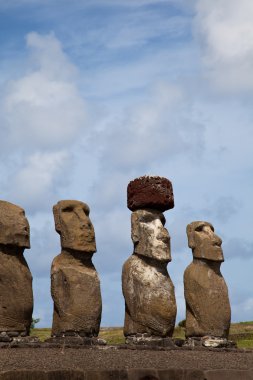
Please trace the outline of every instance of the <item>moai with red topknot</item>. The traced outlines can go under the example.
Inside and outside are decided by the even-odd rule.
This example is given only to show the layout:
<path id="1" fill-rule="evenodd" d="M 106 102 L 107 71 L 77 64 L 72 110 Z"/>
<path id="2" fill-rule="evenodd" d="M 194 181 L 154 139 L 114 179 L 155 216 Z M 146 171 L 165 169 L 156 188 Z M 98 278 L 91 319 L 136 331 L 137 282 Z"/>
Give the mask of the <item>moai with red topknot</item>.
<path id="1" fill-rule="evenodd" d="M 126 338 L 126 343 L 137 344 L 159 345 L 163 346 L 172 344 L 170 337 L 172 336 L 175 324 L 176 312 L 177 311 L 174 291 L 174 287 L 167 270 L 167 264 L 171 261 L 170 242 L 170 236 L 165 226 L 165 219 L 163 212 L 174 207 L 174 199 L 172 185 L 168 179 L 156 176 L 143 176 L 130 182 L 127 189 L 127 200 L 128 208 L 132 211 L 131 222 L 131 236 L 134 246 L 134 252 L 126 262 L 123 267 L 122 278 L 122 287 L 125 300 L 125 313 L 124 334 Z"/>
<path id="2" fill-rule="evenodd" d="M 205 221 L 196 221 L 191 223 L 187 226 L 188 246 L 192 249 L 193 257 L 193 261 L 186 269 L 184 275 L 184 288 L 186 304 L 186 336 L 187 340 L 185 344 L 189 346 L 224 347 L 230 347 L 234 345 L 233 342 L 227 340 L 229 332 L 231 316 L 231 312 L 227 286 L 225 281 L 220 271 L 221 264 L 224 260 L 223 252 L 221 247 L 222 241 L 215 233 L 212 224 Z"/>

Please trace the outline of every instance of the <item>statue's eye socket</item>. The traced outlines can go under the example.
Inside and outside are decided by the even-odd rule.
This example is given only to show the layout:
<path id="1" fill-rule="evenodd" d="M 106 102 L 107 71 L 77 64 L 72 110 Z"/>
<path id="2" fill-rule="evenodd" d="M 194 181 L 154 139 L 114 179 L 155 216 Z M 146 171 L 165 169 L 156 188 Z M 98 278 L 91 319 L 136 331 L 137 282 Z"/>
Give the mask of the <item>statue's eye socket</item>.
<path id="1" fill-rule="evenodd" d="M 156 220 L 157 219 L 152 216 L 148 216 L 150 217 L 146 218 L 144 222 L 148 224 L 152 224 L 155 223 Z"/>
<path id="2" fill-rule="evenodd" d="M 71 207 L 67 207 L 63 209 L 62 208 L 62 212 L 72 212 L 73 210 L 73 208 Z"/>

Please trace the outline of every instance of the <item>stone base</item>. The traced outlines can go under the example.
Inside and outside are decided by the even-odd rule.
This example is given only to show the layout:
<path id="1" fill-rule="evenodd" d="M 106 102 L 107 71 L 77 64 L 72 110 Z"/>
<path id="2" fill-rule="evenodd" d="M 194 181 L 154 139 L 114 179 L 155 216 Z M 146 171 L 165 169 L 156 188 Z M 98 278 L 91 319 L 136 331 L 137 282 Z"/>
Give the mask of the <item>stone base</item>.
<path id="1" fill-rule="evenodd" d="M 179 347 L 183 347 L 184 343 L 185 343 L 185 339 L 179 338 L 172 338 L 172 340 L 175 345 L 175 346 Z"/>
<path id="2" fill-rule="evenodd" d="M 183 346 L 184 347 L 192 347 L 192 348 L 196 347 L 217 348 L 235 348 L 237 347 L 235 342 L 227 340 L 226 338 L 215 337 L 211 336 L 206 336 L 202 337 L 191 337 L 187 338 Z"/>
<path id="3" fill-rule="evenodd" d="M 0 335 L 0 342 L 9 343 L 13 342 L 18 343 L 35 343 L 39 342 L 39 339 L 37 337 L 33 336 L 28 336 L 26 332 L 10 331 L 6 331 L 8 332 L 1 332 Z"/>
<path id="4" fill-rule="evenodd" d="M 73 335 L 68 335 L 62 334 L 62 336 L 54 336 L 44 341 L 47 343 L 57 344 L 64 345 L 64 344 L 69 345 L 82 345 L 91 346 L 98 345 L 103 346 L 107 344 L 107 342 L 103 339 L 96 337 L 84 337 L 77 334 Z"/>
<path id="5" fill-rule="evenodd" d="M 168 337 L 163 337 L 146 334 L 142 334 L 138 333 L 139 334 L 131 335 L 127 336 L 125 342 L 128 345 L 142 345 L 154 347 L 169 347 L 174 348 L 176 347 L 174 343 L 173 342 L 172 338 Z"/>

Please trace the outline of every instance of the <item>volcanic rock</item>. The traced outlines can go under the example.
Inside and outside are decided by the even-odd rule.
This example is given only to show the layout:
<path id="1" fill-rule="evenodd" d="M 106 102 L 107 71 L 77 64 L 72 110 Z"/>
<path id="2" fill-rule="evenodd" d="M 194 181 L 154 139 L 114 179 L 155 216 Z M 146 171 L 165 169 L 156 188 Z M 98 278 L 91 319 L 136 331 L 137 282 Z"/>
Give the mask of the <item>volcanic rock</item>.
<path id="1" fill-rule="evenodd" d="M 102 306 L 99 276 L 92 262 L 92 256 L 96 249 L 94 229 L 89 217 L 89 207 L 83 202 L 69 200 L 71 201 L 60 201 L 53 208 L 56 226 L 56 230 L 61 236 L 62 251 L 53 261 L 51 271 L 51 292 L 54 303 L 54 308 L 52 332 L 52 336 L 62 336 L 69 335 L 73 332 L 79 336 L 93 337 L 98 335 L 100 325 Z"/>
<path id="2" fill-rule="evenodd" d="M 126 343 L 133 344 L 141 344 L 166 346 L 169 343 L 161 340 L 172 336 L 175 323 L 176 313 L 176 303 L 173 284 L 167 270 L 167 263 L 171 261 L 170 244 L 170 237 L 168 231 L 164 226 L 165 222 L 165 217 L 161 211 L 174 207 L 172 187 L 171 183 L 166 178 L 156 177 L 140 177 L 129 183 L 128 188 L 128 206 L 133 212 L 131 218 L 131 236 L 134 246 L 134 254 L 124 263 L 122 274 L 122 287 L 125 300 L 125 313 L 124 334 L 126 337 Z"/>
<path id="3" fill-rule="evenodd" d="M 221 263 L 224 259 L 221 245 L 222 241 L 214 232 L 214 228 L 210 223 L 200 221 L 191 223 L 187 227 L 187 231 L 189 246 L 193 252 L 193 261 L 186 269 L 184 275 L 184 288 L 186 304 L 186 337 L 202 337 L 207 336 L 219 338 L 228 338 L 231 316 L 231 312 L 227 286 L 220 270 Z"/>
<path id="4" fill-rule="evenodd" d="M 12 336 L 21 334 L 24 335 L 29 335 L 30 326 L 32 321 L 33 303 L 32 280 L 32 276 L 23 254 L 25 248 L 30 248 L 29 225 L 24 211 L 21 207 L 5 201 L 0 201 L 0 295 L 0 332 L 9 332 Z"/>
<path id="5" fill-rule="evenodd" d="M 167 262 L 171 261 L 170 244 L 170 237 L 168 231 L 164 226 L 165 222 L 164 214 L 156 210 L 148 209 L 142 209 L 136 211 L 132 213 L 131 218 L 131 237 L 134 244 L 134 251 L 136 254 L 141 255 L 155 259 L 159 261 Z"/>
<path id="6" fill-rule="evenodd" d="M 126 262 L 123 267 L 122 278 L 123 293 L 125 300 L 125 313 L 124 336 L 147 333 L 150 335 L 165 337 L 172 336 L 175 323 L 176 313 L 176 302 L 174 292 L 174 287 L 166 268 L 166 263 L 151 259 L 142 255 L 133 254 Z"/>
<path id="7" fill-rule="evenodd" d="M 128 184 L 127 191 L 127 205 L 130 210 L 133 211 L 144 208 L 150 208 L 162 211 L 162 212 L 170 209 L 174 207 L 174 198 L 172 184 L 169 180 L 163 177 L 155 176 L 144 176 L 135 179 Z"/>

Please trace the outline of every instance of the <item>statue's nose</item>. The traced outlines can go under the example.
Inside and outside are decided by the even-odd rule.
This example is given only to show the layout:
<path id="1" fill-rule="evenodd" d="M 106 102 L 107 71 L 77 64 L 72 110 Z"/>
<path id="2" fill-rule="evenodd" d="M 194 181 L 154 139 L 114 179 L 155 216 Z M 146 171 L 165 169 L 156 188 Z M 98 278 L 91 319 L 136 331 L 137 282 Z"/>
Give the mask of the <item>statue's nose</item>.
<path id="1" fill-rule="evenodd" d="M 79 220 L 83 222 L 85 218 L 85 214 L 84 214 L 83 210 L 77 210 L 79 209 L 75 210 L 76 215 L 78 216 Z"/>
<path id="2" fill-rule="evenodd" d="M 170 237 L 167 231 L 163 226 L 160 230 L 159 228 L 158 239 L 159 239 L 166 243 L 170 241 Z"/>
<path id="3" fill-rule="evenodd" d="M 214 234 L 214 240 L 216 245 L 221 246 L 222 242 L 221 238 L 218 236 Z"/>

